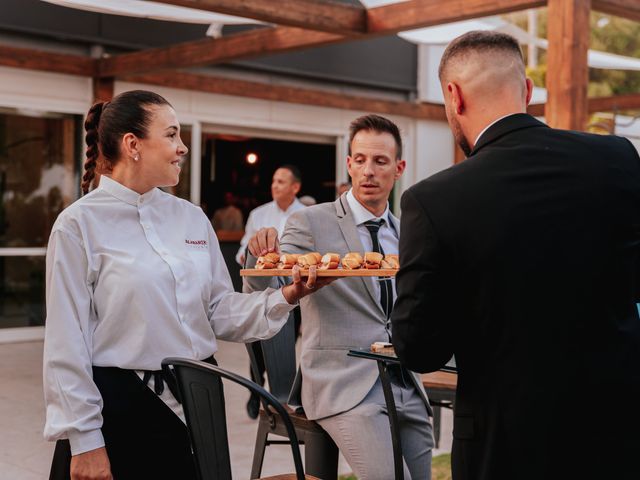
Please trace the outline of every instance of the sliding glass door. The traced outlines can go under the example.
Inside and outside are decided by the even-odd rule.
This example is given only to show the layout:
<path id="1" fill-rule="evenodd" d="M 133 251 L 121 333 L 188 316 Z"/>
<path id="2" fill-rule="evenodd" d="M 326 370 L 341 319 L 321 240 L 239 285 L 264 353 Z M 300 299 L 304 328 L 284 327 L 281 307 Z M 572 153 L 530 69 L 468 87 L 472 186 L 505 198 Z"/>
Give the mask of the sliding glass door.
<path id="1" fill-rule="evenodd" d="M 79 193 L 79 174 L 82 155 L 82 117 L 78 115 L 68 115 L 31 111 L 0 109 L 0 328 L 22 327 L 44 325 L 45 313 L 44 304 L 45 262 L 46 245 L 52 225 L 60 212 L 77 198 Z"/>

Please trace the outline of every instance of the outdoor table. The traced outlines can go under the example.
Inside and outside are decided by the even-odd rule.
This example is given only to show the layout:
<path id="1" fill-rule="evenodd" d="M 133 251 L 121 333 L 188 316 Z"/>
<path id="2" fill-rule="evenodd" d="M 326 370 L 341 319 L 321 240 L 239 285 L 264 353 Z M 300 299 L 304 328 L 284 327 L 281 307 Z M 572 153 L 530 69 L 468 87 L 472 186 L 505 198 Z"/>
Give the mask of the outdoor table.
<path id="1" fill-rule="evenodd" d="M 434 437 L 437 449 L 439 445 L 441 417 L 440 407 L 453 408 L 455 400 L 457 381 L 457 375 L 451 367 L 445 367 L 442 371 L 426 373 L 421 375 L 421 380 L 432 406 L 434 415 L 433 419 Z"/>
<path id="2" fill-rule="evenodd" d="M 381 382 L 388 412 L 392 442 L 393 451 L 395 476 L 396 480 L 404 480 L 401 438 L 400 439 L 397 411 L 394 399 L 388 370 L 391 365 L 400 365 L 399 359 L 393 354 L 371 352 L 368 348 L 361 349 L 351 349 L 348 353 L 349 356 L 371 360 L 375 360 L 377 363 Z M 424 384 L 426 375 L 429 385 L 433 384 L 439 390 L 451 392 L 451 378 L 443 377 L 432 377 L 433 374 L 425 374 L 422 379 Z M 436 374 L 442 373 L 447 375 L 451 375 L 456 372 L 455 368 L 446 366 L 439 372 L 433 372 Z"/>

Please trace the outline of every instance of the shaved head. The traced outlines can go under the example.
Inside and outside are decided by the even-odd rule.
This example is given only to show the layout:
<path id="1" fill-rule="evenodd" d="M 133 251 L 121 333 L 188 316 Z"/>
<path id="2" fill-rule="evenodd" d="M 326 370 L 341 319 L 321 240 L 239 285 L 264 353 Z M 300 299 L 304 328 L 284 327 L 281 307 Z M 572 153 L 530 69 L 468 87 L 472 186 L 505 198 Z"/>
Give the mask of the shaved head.
<path id="1" fill-rule="evenodd" d="M 494 120 L 507 114 L 525 111 L 533 88 L 530 80 L 526 79 L 524 59 L 519 45 L 515 38 L 503 33 L 488 31 L 471 31 L 457 38 L 448 45 L 443 54 L 439 68 L 439 75 L 443 91 L 447 116 L 456 141 L 468 156 L 475 142 L 477 133 Z"/>
<path id="2" fill-rule="evenodd" d="M 473 60 L 477 57 L 488 59 L 498 56 L 503 56 L 506 62 L 520 64 L 522 74 L 525 70 L 524 59 L 519 45 L 514 37 L 503 33 L 488 31 L 471 31 L 456 38 L 448 45 L 443 54 L 439 67 L 439 77 L 441 81 L 446 81 L 446 77 L 450 74 L 449 70 L 453 70 L 457 66 L 466 61 Z M 491 67 L 496 67 L 496 64 L 492 64 Z"/>
<path id="3" fill-rule="evenodd" d="M 439 66 L 439 75 L 441 83 L 455 82 L 465 86 L 470 93 L 486 99 L 492 97 L 505 95 L 504 88 L 515 87 L 518 94 L 523 94 L 525 87 L 523 81 L 526 75 L 523 56 L 519 45 L 515 39 L 509 35 L 497 32 L 485 31 L 471 31 L 457 38 L 449 44 L 444 53 Z"/>

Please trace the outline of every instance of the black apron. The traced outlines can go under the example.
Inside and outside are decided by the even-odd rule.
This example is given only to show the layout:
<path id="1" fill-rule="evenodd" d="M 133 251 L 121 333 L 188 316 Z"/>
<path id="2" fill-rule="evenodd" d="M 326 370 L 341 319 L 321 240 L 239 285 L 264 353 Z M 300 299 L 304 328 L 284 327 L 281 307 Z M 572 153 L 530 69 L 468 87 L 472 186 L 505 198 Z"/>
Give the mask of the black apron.
<path id="1" fill-rule="evenodd" d="M 140 379 L 135 371 L 111 367 L 97 367 L 93 366 L 93 379 L 102 396 L 103 402 L 102 416 L 103 420 L 102 432 L 114 480 L 138 480 L 142 478 L 153 478 L 157 480 L 197 480 L 194 461 L 187 429 L 181 419 Z M 69 440 L 58 440 L 55 448 L 49 480 L 69 480 L 71 455 Z M 203 361 L 216 364 L 214 359 L 211 357 Z"/>

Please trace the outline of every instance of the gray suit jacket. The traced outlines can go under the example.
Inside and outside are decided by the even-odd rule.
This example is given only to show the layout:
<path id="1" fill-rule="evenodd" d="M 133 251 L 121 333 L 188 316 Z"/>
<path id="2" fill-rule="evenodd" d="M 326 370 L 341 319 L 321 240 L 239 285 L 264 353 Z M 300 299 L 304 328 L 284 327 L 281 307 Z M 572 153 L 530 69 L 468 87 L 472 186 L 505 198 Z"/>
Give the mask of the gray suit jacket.
<path id="1" fill-rule="evenodd" d="M 386 318 L 374 288 L 377 277 L 340 279 L 301 300 L 302 326 L 302 339 L 300 365 L 302 376 L 301 400 L 307 417 L 311 419 L 319 419 L 344 412 L 359 404 L 370 390 L 378 378 L 377 362 L 347 356 L 348 350 L 355 348 L 367 348 L 376 341 L 389 341 L 385 328 Z M 285 253 L 328 252 L 338 253 L 342 256 L 351 251 L 364 252 L 345 194 L 335 201 L 308 207 L 293 214 L 289 217 L 280 240 L 281 251 Z M 254 290 L 268 287 L 264 277 L 245 277 L 245 289 Z M 431 415 L 431 410 L 419 377 L 414 374 L 414 381 Z M 398 219 L 391 215 L 395 228 L 399 231 Z"/>

